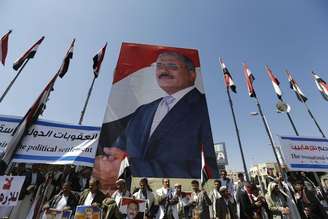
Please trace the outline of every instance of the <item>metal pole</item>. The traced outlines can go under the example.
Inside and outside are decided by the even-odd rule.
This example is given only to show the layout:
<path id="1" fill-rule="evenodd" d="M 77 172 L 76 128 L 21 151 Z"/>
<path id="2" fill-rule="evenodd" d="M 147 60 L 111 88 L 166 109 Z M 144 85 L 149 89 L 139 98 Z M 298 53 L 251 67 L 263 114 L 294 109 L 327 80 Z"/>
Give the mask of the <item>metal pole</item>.
<path id="1" fill-rule="evenodd" d="M 83 120 L 84 116 L 89 100 L 89 99 L 91 95 L 91 94 L 94 84 L 96 77 L 94 77 L 91 85 L 88 92 L 87 98 L 82 111 L 81 112 L 81 116 L 79 121 L 79 125 L 81 125 Z"/>
<path id="2" fill-rule="evenodd" d="M 273 139 L 270 131 L 268 127 L 268 125 L 262 111 L 261 106 L 260 104 L 257 96 L 255 96 L 258 109 L 262 119 L 263 123 L 265 127 L 265 129 L 269 138 L 272 149 L 276 159 L 278 165 L 279 171 L 283 177 L 283 174 L 281 164 L 278 157 L 277 153 L 274 147 Z"/>
<path id="3" fill-rule="evenodd" d="M 19 70 L 14 78 L 10 83 L 0 98 L 0 102 L 2 102 L 2 101 L 12 86 L 22 71 L 29 60 L 28 58 L 24 63 L 23 65 Z"/>
<path id="4" fill-rule="evenodd" d="M 287 194 L 290 199 L 290 200 L 287 201 L 290 203 L 289 208 L 291 205 L 296 206 L 296 205 L 293 199 L 292 195 L 288 186 L 287 175 L 285 171 L 283 171 L 277 152 L 274 145 L 272 134 L 266 119 L 265 116 L 264 116 L 259 102 L 257 96 L 255 96 L 257 102 L 257 106 L 258 108 L 264 124 L 265 126 L 266 131 L 270 140 L 270 143 L 276 159 L 277 161 L 278 166 L 280 174 L 282 177 L 286 185 Z M 297 211 L 296 211 L 294 216 L 296 216 L 296 218 L 300 218 L 299 212 Z"/>
<path id="5" fill-rule="evenodd" d="M 240 138 L 239 130 L 237 124 L 235 115 L 232 101 L 230 93 L 229 87 L 226 87 L 227 94 L 229 99 L 229 103 L 230 105 L 231 111 L 233 118 L 235 129 L 238 141 L 238 143 L 241 155 L 243 166 L 246 178 L 247 181 L 250 182 L 249 175 L 247 169 L 246 163 L 245 160 L 242 146 Z"/>
<path id="6" fill-rule="evenodd" d="M 297 130 L 293 121 L 289 112 L 287 112 L 287 116 L 291 124 L 296 135 L 299 136 L 299 134 Z"/>

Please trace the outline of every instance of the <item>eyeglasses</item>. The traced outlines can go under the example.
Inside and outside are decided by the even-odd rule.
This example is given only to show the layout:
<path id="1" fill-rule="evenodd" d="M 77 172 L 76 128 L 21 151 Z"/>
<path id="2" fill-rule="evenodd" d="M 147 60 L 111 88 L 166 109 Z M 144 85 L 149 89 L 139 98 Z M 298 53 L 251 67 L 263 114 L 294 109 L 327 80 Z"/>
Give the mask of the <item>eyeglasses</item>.
<path id="1" fill-rule="evenodd" d="M 160 62 L 156 63 L 157 70 L 158 69 L 163 69 L 165 68 L 169 70 L 178 70 L 179 68 L 179 66 L 177 64 L 173 63 L 161 63 Z"/>

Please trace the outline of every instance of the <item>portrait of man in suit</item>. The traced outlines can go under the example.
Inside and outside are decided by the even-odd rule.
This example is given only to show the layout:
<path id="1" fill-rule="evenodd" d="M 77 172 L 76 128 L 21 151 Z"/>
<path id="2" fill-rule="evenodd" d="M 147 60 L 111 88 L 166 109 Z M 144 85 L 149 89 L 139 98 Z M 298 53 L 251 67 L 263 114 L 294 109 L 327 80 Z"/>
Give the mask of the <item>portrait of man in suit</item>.
<path id="1" fill-rule="evenodd" d="M 109 145 L 102 144 L 103 153 L 107 155 L 107 159 L 96 159 L 95 168 L 99 170 L 98 175 L 101 175 L 100 167 L 102 162 L 111 161 L 111 167 L 119 168 L 120 160 L 127 154 L 133 176 L 146 177 L 200 178 L 201 158 L 200 146 L 204 144 L 206 161 L 211 168 L 213 176 L 217 176 L 216 159 L 213 144 L 211 129 L 205 95 L 199 91 L 195 85 L 195 81 L 197 76 L 195 65 L 192 59 L 176 51 L 172 51 L 168 50 L 159 52 L 156 57 L 155 64 L 155 73 L 156 83 L 163 92 L 162 96 L 150 102 L 141 105 L 131 114 L 120 121 L 125 124 L 117 138 Z M 102 134 L 106 128 L 103 124 Z M 97 170 L 93 171 L 97 174 Z"/>

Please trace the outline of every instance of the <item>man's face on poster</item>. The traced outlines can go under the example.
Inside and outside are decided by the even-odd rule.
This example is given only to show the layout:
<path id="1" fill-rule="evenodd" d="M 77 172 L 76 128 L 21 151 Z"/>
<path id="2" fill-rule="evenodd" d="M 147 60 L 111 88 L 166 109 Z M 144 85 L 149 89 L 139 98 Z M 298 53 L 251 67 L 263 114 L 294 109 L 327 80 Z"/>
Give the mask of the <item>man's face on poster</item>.
<path id="1" fill-rule="evenodd" d="M 98 180 L 99 178 L 100 186 L 100 190 L 101 190 L 105 193 L 110 192 L 108 193 L 112 193 L 115 189 L 116 191 L 116 185 L 115 183 L 117 179 L 118 170 L 119 170 L 121 162 L 125 155 L 120 149 L 113 147 L 104 147 L 103 150 L 103 155 L 98 155 L 96 158 L 93 172 L 94 178 L 95 176 Z"/>
<path id="2" fill-rule="evenodd" d="M 137 203 L 132 203 L 134 202 L 130 203 L 127 207 L 127 214 L 129 219 L 135 219 L 139 211 L 139 207 Z"/>
<path id="3" fill-rule="evenodd" d="M 189 70 L 187 66 L 183 61 L 179 60 L 176 56 L 168 54 L 163 54 L 158 57 L 156 64 L 156 77 L 158 84 L 165 92 L 169 94 L 173 94 L 182 89 L 189 87 L 193 85 L 196 77 L 196 74 L 194 70 Z"/>

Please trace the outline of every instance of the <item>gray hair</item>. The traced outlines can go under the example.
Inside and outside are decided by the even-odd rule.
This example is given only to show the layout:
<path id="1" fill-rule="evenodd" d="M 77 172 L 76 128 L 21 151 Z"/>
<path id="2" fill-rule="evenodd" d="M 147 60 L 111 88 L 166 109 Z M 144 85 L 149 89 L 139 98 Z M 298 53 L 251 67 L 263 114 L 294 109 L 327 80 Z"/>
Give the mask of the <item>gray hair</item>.
<path id="1" fill-rule="evenodd" d="M 184 63 L 186 66 L 188 70 L 188 71 L 192 71 L 195 72 L 195 66 L 192 60 L 186 56 L 183 55 L 176 52 L 170 51 L 166 51 L 168 52 L 163 52 L 159 54 L 157 59 L 156 61 L 157 63 L 159 59 L 165 56 L 169 56 L 174 57 L 178 60 Z"/>

